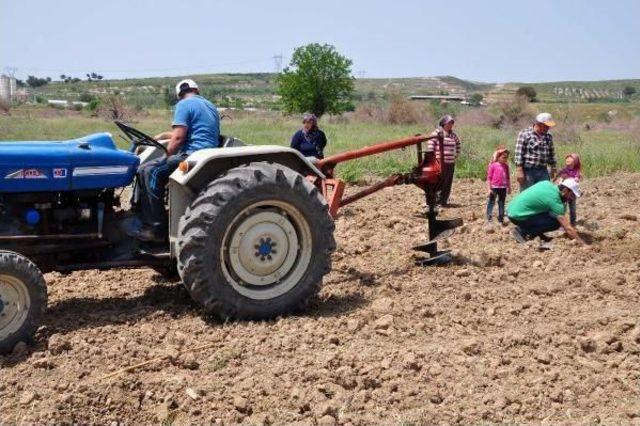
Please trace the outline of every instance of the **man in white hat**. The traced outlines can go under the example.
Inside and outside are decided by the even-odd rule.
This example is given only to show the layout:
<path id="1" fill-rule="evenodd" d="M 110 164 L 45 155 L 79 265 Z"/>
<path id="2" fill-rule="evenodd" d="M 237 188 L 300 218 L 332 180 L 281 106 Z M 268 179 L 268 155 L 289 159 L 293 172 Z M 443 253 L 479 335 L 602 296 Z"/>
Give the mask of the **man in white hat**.
<path id="1" fill-rule="evenodd" d="M 175 107 L 174 117 L 171 131 L 162 133 L 155 136 L 155 140 L 162 140 L 169 139 L 167 157 L 152 161 L 141 166 L 138 171 L 138 180 L 140 192 L 141 211 L 143 226 L 134 236 L 143 241 L 163 241 L 167 238 L 168 230 L 168 222 L 164 199 L 165 189 L 170 175 L 178 166 L 180 162 L 196 151 L 207 148 L 215 148 L 219 146 L 219 114 L 217 109 L 211 102 L 200 96 L 197 84 L 192 79 L 184 79 L 177 84 L 175 89 L 176 95 L 179 100 Z"/>
<path id="2" fill-rule="evenodd" d="M 518 242 L 537 237 L 548 239 L 543 233 L 552 231 L 562 227 L 568 236 L 584 244 L 587 244 L 579 235 L 576 230 L 565 216 L 565 203 L 581 196 L 581 192 L 577 181 L 572 178 L 567 178 L 557 185 L 547 180 L 536 183 L 520 193 L 512 199 L 507 208 L 507 215 L 510 221 L 516 225 L 513 234 Z"/>
<path id="3" fill-rule="evenodd" d="M 556 125 L 550 113 L 541 113 L 536 116 L 535 123 L 530 127 L 521 131 L 518 135 L 515 148 L 515 153 L 514 158 L 516 166 L 516 176 L 521 191 L 538 182 L 544 180 L 549 180 L 555 178 L 556 170 L 556 159 L 552 136 L 549 132 L 550 128 Z"/>

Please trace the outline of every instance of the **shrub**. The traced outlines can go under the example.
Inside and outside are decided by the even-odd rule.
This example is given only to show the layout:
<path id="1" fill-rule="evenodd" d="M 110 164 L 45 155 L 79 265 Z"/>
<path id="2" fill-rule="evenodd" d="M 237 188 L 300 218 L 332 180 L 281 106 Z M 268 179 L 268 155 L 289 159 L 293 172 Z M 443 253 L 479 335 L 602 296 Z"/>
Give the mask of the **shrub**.
<path id="1" fill-rule="evenodd" d="M 94 100 L 94 96 L 87 92 L 82 92 L 79 97 L 79 101 L 84 102 L 88 102 L 88 103 Z"/>
<path id="2" fill-rule="evenodd" d="M 415 104 L 398 94 L 392 95 L 392 97 L 387 110 L 387 122 L 391 124 L 415 124 L 421 122 L 420 112 Z"/>
<path id="3" fill-rule="evenodd" d="M 86 107 L 88 111 L 94 112 L 96 111 L 100 104 L 100 100 L 96 98 L 95 98 L 91 100 Z"/>
<path id="4" fill-rule="evenodd" d="M 480 106 L 484 98 L 484 96 L 480 93 L 473 93 L 469 99 L 469 104 L 472 106 Z"/>
<path id="5" fill-rule="evenodd" d="M 116 95 L 111 95 L 102 102 L 96 111 L 96 114 L 102 118 L 108 120 L 120 120 L 129 121 L 133 116 L 133 112 L 130 108 L 126 106 L 124 99 L 118 94 Z"/>
<path id="6" fill-rule="evenodd" d="M 533 115 L 527 98 L 523 96 L 516 96 L 510 100 L 501 101 L 496 106 L 494 116 L 493 127 L 500 128 L 507 126 L 513 126 L 521 124 L 524 120 Z"/>
<path id="7" fill-rule="evenodd" d="M 521 88 L 520 86 L 516 92 L 517 97 L 518 96 L 522 96 L 526 98 L 530 102 L 536 102 L 537 100 L 537 94 L 536 89 L 530 86 L 522 86 Z"/>
<path id="8" fill-rule="evenodd" d="M 0 99 L 0 115 L 6 115 L 10 116 L 11 115 L 10 110 L 10 104 L 3 99 Z"/>

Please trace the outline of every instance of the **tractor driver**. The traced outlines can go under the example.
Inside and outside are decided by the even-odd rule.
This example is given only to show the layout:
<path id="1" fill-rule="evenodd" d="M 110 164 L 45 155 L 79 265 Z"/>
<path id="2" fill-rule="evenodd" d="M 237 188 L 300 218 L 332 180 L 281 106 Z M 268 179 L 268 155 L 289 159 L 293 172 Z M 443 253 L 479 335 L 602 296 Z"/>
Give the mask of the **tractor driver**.
<path id="1" fill-rule="evenodd" d="M 165 189 L 170 175 L 187 156 L 196 151 L 207 148 L 219 148 L 219 114 L 217 109 L 211 102 L 200 96 L 197 84 L 192 79 L 186 79 L 179 82 L 176 86 L 176 94 L 179 100 L 175 107 L 172 131 L 164 132 L 155 136 L 156 140 L 170 139 L 167 148 L 167 157 L 152 161 L 141 166 L 138 171 L 141 213 L 143 225 L 135 236 L 138 240 L 152 242 L 160 242 L 165 241 L 168 235 L 168 219 L 164 201 Z"/>

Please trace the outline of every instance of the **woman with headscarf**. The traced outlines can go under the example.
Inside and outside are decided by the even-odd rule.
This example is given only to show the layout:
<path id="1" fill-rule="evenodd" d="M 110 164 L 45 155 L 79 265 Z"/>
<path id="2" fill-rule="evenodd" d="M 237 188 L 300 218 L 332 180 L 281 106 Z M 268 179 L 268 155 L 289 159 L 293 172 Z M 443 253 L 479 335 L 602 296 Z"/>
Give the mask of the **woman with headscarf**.
<path id="1" fill-rule="evenodd" d="M 317 122 L 317 118 L 314 114 L 308 113 L 303 114 L 303 127 L 294 134 L 291 141 L 291 147 L 299 151 L 306 157 L 315 157 L 319 159 L 325 158 L 323 152 L 327 142 L 324 132 L 318 128 Z"/>
<path id="2" fill-rule="evenodd" d="M 454 174 L 456 160 L 460 154 L 461 150 L 461 143 L 459 138 L 453 131 L 455 121 L 453 117 L 447 114 L 440 119 L 438 128 L 431 133 L 429 142 L 428 149 L 435 151 L 436 157 L 440 162 L 441 166 L 441 175 L 440 182 L 438 186 L 439 193 L 438 202 L 442 207 L 447 207 L 451 191 Z M 441 152 L 439 141 L 443 141 L 442 145 L 443 159 L 440 158 Z"/>

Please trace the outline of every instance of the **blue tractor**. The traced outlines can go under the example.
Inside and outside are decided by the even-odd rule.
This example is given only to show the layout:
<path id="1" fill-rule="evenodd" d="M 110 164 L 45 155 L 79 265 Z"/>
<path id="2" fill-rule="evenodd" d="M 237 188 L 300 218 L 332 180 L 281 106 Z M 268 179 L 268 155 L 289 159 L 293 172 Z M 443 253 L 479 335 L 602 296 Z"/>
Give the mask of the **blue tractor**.
<path id="1" fill-rule="evenodd" d="M 167 241 L 150 245 L 131 237 L 140 224 L 137 208 L 136 173 L 139 166 L 166 154 L 166 141 L 157 141 L 131 126 L 115 122 L 132 145 L 129 151 L 118 150 L 110 133 L 101 133 L 66 141 L 0 142 L 0 353 L 10 352 L 17 342 L 31 340 L 46 310 L 47 290 L 43 273 L 54 271 L 65 273 L 75 270 L 150 267 L 161 273 L 179 275 L 190 295 L 209 312 L 223 318 L 250 319 L 272 318 L 303 306 L 319 291 L 323 276 L 330 270 L 330 255 L 335 247 L 333 235 L 334 225 L 324 198 L 310 177 L 324 178 L 323 173 L 308 159 L 288 147 L 263 145 L 251 146 L 231 137 L 221 137 L 220 148 L 202 150 L 190 155 L 170 177 L 166 201 L 169 235 Z"/>

